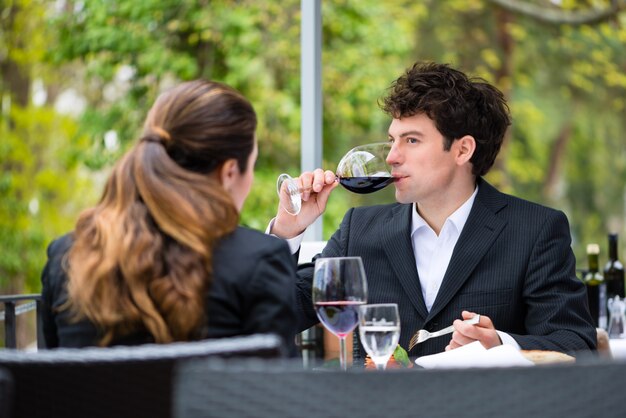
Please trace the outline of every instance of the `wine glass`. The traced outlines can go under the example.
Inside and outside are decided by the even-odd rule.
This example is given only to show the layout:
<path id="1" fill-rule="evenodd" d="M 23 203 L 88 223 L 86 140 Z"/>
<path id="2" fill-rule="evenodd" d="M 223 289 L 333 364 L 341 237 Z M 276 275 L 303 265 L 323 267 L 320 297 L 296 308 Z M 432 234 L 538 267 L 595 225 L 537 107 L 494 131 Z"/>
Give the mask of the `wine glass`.
<path id="1" fill-rule="evenodd" d="M 345 336 L 354 330 L 358 322 L 358 307 L 367 302 L 367 283 L 364 268 L 360 257 L 336 257 L 334 258 L 318 258 L 315 263 L 312 287 L 312 299 L 317 316 L 326 329 L 338 337 L 340 342 L 340 365 L 342 370 L 347 370 L 347 358 Z"/>
<path id="2" fill-rule="evenodd" d="M 398 309 L 398 305 L 394 303 L 387 304 L 375 304 L 363 305 L 359 307 L 359 330 L 360 340 L 365 350 L 369 355 L 378 370 L 385 370 L 387 363 L 397 346 L 400 334 L 400 322 Z"/>
<path id="3" fill-rule="evenodd" d="M 336 173 L 336 179 L 343 187 L 352 192 L 362 194 L 372 193 L 381 189 L 393 182 L 389 167 L 385 161 L 391 146 L 388 142 L 380 142 L 357 146 L 346 153 L 339 162 Z M 302 203 L 301 196 L 302 191 L 298 186 L 295 181 L 289 174 L 284 173 L 278 176 L 277 185 L 277 190 L 283 206 L 286 211 L 293 215 L 297 215 L 300 211 Z"/>

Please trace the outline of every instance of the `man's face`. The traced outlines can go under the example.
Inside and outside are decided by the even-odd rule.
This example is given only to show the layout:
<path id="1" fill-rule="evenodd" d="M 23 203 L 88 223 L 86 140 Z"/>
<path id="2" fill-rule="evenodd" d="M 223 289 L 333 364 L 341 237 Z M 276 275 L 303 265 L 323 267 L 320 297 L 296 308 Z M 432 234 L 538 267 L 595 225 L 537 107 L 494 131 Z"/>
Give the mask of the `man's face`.
<path id="1" fill-rule="evenodd" d="M 444 138 L 435 126 L 434 121 L 424 114 L 419 114 L 398 119 L 393 119 L 388 131 L 390 141 L 392 146 L 387 158 L 387 163 L 392 167 L 392 174 L 395 178 L 396 200 L 401 203 L 436 203 L 444 199 L 456 176 L 460 175 L 468 170 L 460 170 L 454 156 L 455 152 L 456 140 L 450 151 L 444 151 Z"/>

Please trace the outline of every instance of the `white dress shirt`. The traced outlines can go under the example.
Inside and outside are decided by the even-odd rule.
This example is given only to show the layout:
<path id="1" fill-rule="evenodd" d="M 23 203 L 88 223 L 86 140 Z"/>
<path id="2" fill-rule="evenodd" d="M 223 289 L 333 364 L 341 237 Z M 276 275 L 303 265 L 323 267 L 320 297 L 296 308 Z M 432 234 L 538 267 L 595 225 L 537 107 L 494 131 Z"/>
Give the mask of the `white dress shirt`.
<path id="1" fill-rule="evenodd" d="M 437 295 L 450 261 L 455 246 L 467 220 L 477 193 L 477 187 L 468 200 L 446 219 L 438 236 L 435 232 L 419 214 L 415 203 L 413 204 L 412 219 L 412 244 L 423 297 L 428 311 L 430 312 Z"/>

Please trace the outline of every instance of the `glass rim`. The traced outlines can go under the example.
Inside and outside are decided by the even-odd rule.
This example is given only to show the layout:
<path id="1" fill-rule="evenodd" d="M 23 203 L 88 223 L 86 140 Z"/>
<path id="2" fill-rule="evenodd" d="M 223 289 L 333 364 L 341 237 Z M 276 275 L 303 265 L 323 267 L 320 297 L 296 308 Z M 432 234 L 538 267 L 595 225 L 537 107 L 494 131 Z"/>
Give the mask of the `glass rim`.
<path id="1" fill-rule="evenodd" d="M 388 139 L 387 141 L 384 140 L 379 140 L 381 141 L 369 142 L 365 143 L 352 147 L 349 151 L 359 148 L 370 147 L 389 146 L 387 147 L 391 148 L 391 145 Z"/>
<path id="2" fill-rule="evenodd" d="M 320 268 L 329 268 L 325 266 L 332 266 L 343 261 L 347 261 L 350 262 L 346 265 L 351 265 L 356 267 L 364 271 L 364 263 L 361 256 L 342 256 L 340 257 L 320 257 L 316 259 L 314 263 L 314 268 L 316 272 Z"/>
<path id="3" fill-rule="evenodd" d="M 361 256 L 343 256 L 341 257 L 320 257 L 316 259 L 314 265 L 317 270 L 321 265 L 323 269 L 324 264 L 331 265 L 334 263 L 344 261 L 353 261 L 357 263 L 356 265 L 361 267 L 358 268 L 364 269 L 364 264 Z"/>

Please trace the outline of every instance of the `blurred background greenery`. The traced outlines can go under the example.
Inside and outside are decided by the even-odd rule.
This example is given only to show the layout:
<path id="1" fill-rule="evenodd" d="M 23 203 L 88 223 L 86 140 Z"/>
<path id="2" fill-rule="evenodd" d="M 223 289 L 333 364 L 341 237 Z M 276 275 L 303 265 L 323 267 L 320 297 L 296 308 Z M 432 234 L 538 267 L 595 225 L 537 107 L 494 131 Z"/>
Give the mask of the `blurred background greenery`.
<path id="1" fill-rule="evenodd" d="M 0 293 L 38 292 L 46 245 L 56 236 L 71 230 L 79 212 L 97 202 L 110 166 L 134 141 L 147 110 L 159 92 L 180 81 L 203 77 L 230 83 L 252 100 L 259 115 L 260 154 L 255 185 L 243 211 L 242 223 L 262 231 L 276 209 L 275 178 L 281 172 L 298 173 L 300 165 L 300 0 L 0 0 Z M 606 232 L 620 232 L 620 258 L 624 260 L 626 177 L 626 1 L 612 0 L 322 0 L 323 46 L 324 167 L 333 170 L 341 155 L 354 145 L 385 139 L 389 121 L 376 104 L 393 80 L 416 60 L 443 61 L 495 84 L 508 96 L 514 122 L 495 168 L 486 178 L 504 191 L 561 209 L 568 215 L 579 266 L 585 266 L 584 246 L 590 241 L 600 242 L 606 261 Z M 393 201 L 393 190 L 359 197 L 337 188 L 324 217 L 324 238 L 328 238 L 349 206 Z"/>

